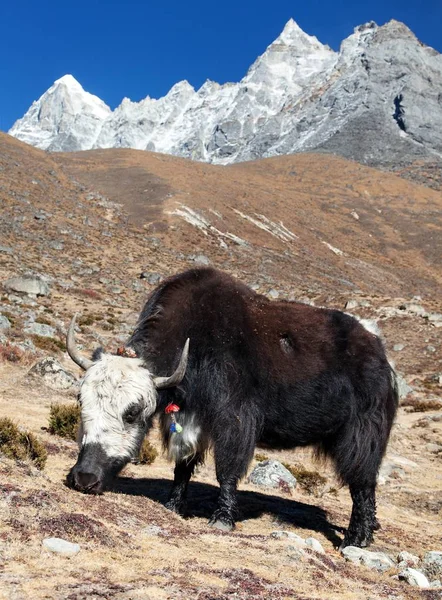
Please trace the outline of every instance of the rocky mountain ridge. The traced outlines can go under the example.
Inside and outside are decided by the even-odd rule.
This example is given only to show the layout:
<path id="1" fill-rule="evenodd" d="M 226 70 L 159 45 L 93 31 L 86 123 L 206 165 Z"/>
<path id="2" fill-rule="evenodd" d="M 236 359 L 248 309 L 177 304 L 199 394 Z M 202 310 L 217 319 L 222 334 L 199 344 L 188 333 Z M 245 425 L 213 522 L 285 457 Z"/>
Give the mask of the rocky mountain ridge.
<path id="1" fill-rule="evenodd" d="M 392 21 L 380 27 L 373 22 L 357 27 L 352 35 L 343 41 L 338 53 L 306 34 L 291 18 L 281 34 L 254 63 L 241 82 L 221 85 L 209 80 L 197 91 L 186 81 L 178 82 L 163 98 L 153 99 L 148 96 L 138 103 L 125 98 L 114 112 L 98 98 L 86 92 L 72 76 L 66 75 L 57 81 L 10 130 L 10 134 L 23 141 L 49 151 L 72 151 L 96 148 L 131 148 L 155 151 L 218 164 L 224 164 L 304 151 L 332 152 L 370 165 L 390 167 L 424 158 L 442 159 L 442 56 L 433 49 L 422 44 L 404 24 Z"/>

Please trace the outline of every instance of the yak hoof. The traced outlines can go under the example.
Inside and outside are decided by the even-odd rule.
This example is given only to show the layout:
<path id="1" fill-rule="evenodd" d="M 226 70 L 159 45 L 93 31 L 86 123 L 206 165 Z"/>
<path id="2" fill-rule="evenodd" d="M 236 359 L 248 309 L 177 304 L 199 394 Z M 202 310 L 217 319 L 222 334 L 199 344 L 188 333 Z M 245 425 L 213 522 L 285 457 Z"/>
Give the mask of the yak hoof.
<path id="1" fill-rule="evenodd" d="M 234 528 L 234 523 L 230 521 L 220 520 L 222 519 L 217 519 L 215 520 L 210 520 L 209 522 L 209 526 L 219 530 L 221 531 L 228 532 L 232 531 Z"/>

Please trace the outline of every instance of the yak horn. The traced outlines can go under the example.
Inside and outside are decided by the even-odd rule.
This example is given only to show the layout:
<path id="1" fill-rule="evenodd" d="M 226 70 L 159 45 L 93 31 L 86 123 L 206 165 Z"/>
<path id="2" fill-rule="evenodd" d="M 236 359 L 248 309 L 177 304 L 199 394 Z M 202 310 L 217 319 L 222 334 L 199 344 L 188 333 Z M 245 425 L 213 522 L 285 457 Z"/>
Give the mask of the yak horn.
<path id="1" fill-rule="evenodd" d="M 173 374 L 169 377 L 154 377 L 153 382 L 155 386 L 158 390 L 176 386 L 181 382 L 184 377 L 187 365 L 188 360 L 189 344 L 189 337 L 185 343 L 178 367 Z"/>
<path id="2" fill-rule="evenodd" d="M 93 361 L 81 356 L 77 350 L 75 341 L 74 336 L 74 330 L 76 322 L 77 313 L 75 313 L 72 319 L 67 333 L 66 342 L 67 351 L 72 360 L 85 371 L 93 364 Z"/>

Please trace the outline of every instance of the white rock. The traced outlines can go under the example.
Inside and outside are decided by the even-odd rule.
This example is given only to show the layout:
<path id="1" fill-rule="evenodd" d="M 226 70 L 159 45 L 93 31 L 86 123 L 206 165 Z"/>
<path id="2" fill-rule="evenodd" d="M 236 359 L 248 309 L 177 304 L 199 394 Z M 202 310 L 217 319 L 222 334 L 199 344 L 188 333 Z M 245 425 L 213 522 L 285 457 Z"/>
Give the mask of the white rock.
<path id="1" fill-rule="evenodd" d="M 300 536 L 292 532 L 282 531 L 276 531 L 271 533 L 271 537 L 278 539 L 286 539 L 290 540 L 291 544 L 292 544 L 298 548 L 303 548 L 307 547 L 306 540 Z"/>
<path id="2" fill-rule="evenodd" d="M 305 538 L 305 542 L 306 546 L 315 551 L 322 554 L 325 554 L 325 551 L 319 541 L 312 537 Z"/>
<path id="3" fill-rule="evenodd" d="M 351 310 L 357 308 L 358 304 L 359 303 L 355 300 L 348 300 L 345 305 L 345 309 L 347 310 Z"/>
<path id="4" fill-rule="evenodd" d="M 403 551 L 398 554 L 397 559 L 399 568 L 414 567 L 418 565 L 420 561 L 419 557 L 416 556 L 406 551 Z"/>
<path id="5" fill-rule="evenodd" d="M 5 288 L 16 292 L 20 292 L 37 296 L 46 296 L 50 294 L 50 289 L 48 284 L 39 277 L 35 276 L 19 276 L 8 279 L 4 283 Z"/>
<path id="6" fill-rule="evenodd" d="M 411 585 L 421 588 L 429 588 L 430 584 L 426 576 L 420 571 L 409 567 L 402 570 L 398 575 L 400 580 L 405 580 Z"/>
<path id="7" fill-rule="evenodd" d="M 394 563 L 389 556 L 384 553 L 378 552 L 372 552 L 353 546 L 347 546 L 341 551 L 346 560 L 355 564 L 360 564 L 372 569 L 382 572 L 386 571 L 395 566 Z"/>
<path id="8" fill-rule="evenodd" d="M 6 316 L 0 314 L 0 331 L 5 332 L 10 330 L 11 326 L 11 324 L 9 320 Z"/>
<path id="9" fill-rule="evenodd" d="M 62 556 L 68 557 L 72 557 L 79 553 L 81 548 L 79 544 L 69 542 L 60 538 L 45 538 L 42 543 L 45 549 Z"/>
<path id="10" fill-rule="evenodd" d="M 286 488 L 289 490 L 293 490 L 296 486 L 297 482 L 295 477 L 277 460 L 267 460 L 258 463 L 258 465 L 254 468 L 249 477 L 250 482 L 262 487 L 267 487 L 284 490 Z"/>
<path id="11" fill-rule="evenodd" d="M 74 375 L 68 371 L 53 357 L 47 357 L 37 363 L 30 369 L 29 374 L 36 375 L 43 379 L 45 384 L 54 389 L 61 390 L 66 390 L 78 385 L 78 382 Z"/>

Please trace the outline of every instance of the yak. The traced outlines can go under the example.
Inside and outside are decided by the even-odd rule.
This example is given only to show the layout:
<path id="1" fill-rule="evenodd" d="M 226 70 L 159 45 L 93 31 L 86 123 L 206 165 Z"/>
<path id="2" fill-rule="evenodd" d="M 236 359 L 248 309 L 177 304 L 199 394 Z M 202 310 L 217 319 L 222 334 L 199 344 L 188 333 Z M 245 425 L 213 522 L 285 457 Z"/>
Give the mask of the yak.
<path id="1" fill-rule="evenodd" d="M 331 459 L 341 483 L 348 485 L 353 503 L 350 521 L 342 545 L 366 546 L 371 543 L 377 527 L 375 492 L 378 472 L 398 405 L 398 394 L 395 373 L 389 362 L 380 336 L 357 319 L 341 311 L 313 306 L 299 302 L 270 300 L 224 272 L 209 267 L 186 271 L 166 279 L 150 295 L 125 346 L 114 353 L 95 351 L 91 360 L 81 356 L 75 346 L 74 335 L 75 315 L 71 323 L 67 338 L 67 349 L 72 359 L 86 371 L 80 388 L 81 422 L 78 459 L 66 478 L 69 486 L 85 493 L 100 494 L 123 466 L 137 456 L 144 437 L 152 425 L 154 414 L 159 415 L 163 443 L 170 459 L 175 460 L 174 479 L 167 506 L 179 514 L 182 510 L 190 477 L 209 449 L 213 452 L 217 479 L 220 489 L 216 508 L 209 522 L 220 529 L 233 530 L 238 511 L 236 494 L 238 482 L 246 473 L 257 445 L 280 449 L 312 446 L 318 454 Z"/>

